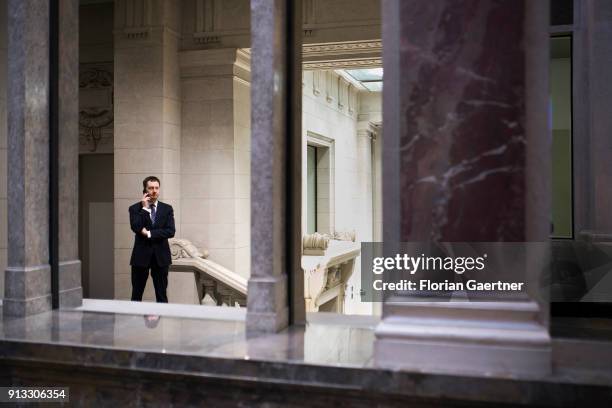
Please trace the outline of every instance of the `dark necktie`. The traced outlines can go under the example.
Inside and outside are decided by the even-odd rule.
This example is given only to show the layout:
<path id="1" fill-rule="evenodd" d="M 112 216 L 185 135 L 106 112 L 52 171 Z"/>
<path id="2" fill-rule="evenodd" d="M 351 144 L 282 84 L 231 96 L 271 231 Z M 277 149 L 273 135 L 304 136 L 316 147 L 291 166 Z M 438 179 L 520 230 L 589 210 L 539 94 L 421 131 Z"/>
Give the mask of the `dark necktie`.
<path id="1" fill-rule="evenodd" d="M 151 217 L 152 223 L 155 223 L 156 215 L 156 206 L 154 203 L 151 208 Z"/>

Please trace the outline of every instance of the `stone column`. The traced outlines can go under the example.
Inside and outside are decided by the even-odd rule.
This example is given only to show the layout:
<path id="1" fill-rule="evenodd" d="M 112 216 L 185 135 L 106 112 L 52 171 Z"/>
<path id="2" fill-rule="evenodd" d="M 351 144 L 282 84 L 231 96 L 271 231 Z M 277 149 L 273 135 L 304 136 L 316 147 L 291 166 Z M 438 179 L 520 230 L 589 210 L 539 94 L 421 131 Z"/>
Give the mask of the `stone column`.
<path id="1" fill-rule="evenodd" d="M 303 277 L 300 265 L 301 227 L 301 77 L 300 38 L 297 33 L 301 32 L 300 1 L 272 0 L 251 0 L 252 75 L 251 98 L 252 119 L 251 204 L 251 274 L 248 285 L 247 314 L 247 332 L 272 332 L 284 328 L 289 323 L 288 302 L 289 293 L 296 311 L 292 318 L 293 322 L 302 321 L 304 308 Z M 288 274 L 292 275 L 292 280 L 288 283 Z M 291 186 L 287 186 L 287 177 L 291 182 Z M 293 160 L 288 162 L 289 154 Z"/>
<path id="2" fill-rule="evenodd" d="M 381 172 L 382 117 L 382 94 L 378 92 L 374 93 L 367 92 L 359 94 L 359 110 L 357 126 L 358 131 L 365 132 L 370 138 L 369 142 L 362 146 L 367 150 L 362 156 L 363 160 L 367 160 L 369 164 L 369 173 L 371 173 L 371 190 L 367 194 L 372 194 L 372 208 L 370 213 L 372 220 L 372 237 L 371 241 L 378 242 L 382 241 L 382 199 Z"/>
<path id="3" fill-rule="evenodd" d="M 115 257 L 115 297 L 119 299 L 129 299 L 131 294 L 130 268 L 129 264 L 133 241 L 133 233 L 129 226 L 128 207 L 139 201 L 142 195 L 142 181 L 146 176 L 155 175 L 161 179 L 161 193 L 160 200 L 174 206 L 177 229 L 176 236 L 180 236 L 180 138 L 181 114 L 178 54 L 180 18 L 180 1 L 152 1 L 120 0 L 115 2 L 115 53 L 114 66 L 115 86 L 114 120 Z M 149 280 L 144 295 L 145 300 L 154 300 L 151 280 Z"/>
<path id="4" fill-rule="evenodd" d="M 59 224 L 59 285 L 60 307 L 73 307 L 80 306 L 82 302 L 81 271 L 81 263 L 78 252 L 78 170 L 79 139 L 78 126 L 78 103 L 79 87 L 78 83 L 79 63 L 79 42 L 78 38 L 79 26 L 79 0 L 60 0 L 59 5 L 59 136 L 59 189 L 60 193 Z"/>
<path id="5" fill-rule="evenodd" d="M 359 241 L 365 241 L 369 242 L 373 241 L 373 224 L 372 220 L 373 214 L 372 174 L 373 172 L 372 149 L 372 142 L 376 132 L 376 128 L 371 122 L 359 121 L 357 124 L 357 147 L 356 168 L 357 190 L 354 198 L 357 205 L 353 205 L 359 220 L 354 220 Z"/>
<path id="6" fill-rule="evenodd" d="M 247 278 L 250 271 L 250 141 L 250 55 L 244 49 L 226 49 L 184 51 L 180 53 L 182 105 L 181 168 L 182 238 L 188 239 L 199 248 L 207 250 L 209 254 L 208 258 Z"/>
<path id="7" fill-rule="evenodd" d="M 385 78 L 383 109 L 384 147 L 383 159 L 384 239 L 386 243 L 417 241 L 464 242 L 547 242 L 550 222 L 549 189 L 550 171 L 549 131 L 547 127 L 548 83 L 548 1 L 517 0 L 457 2 L 452 0 L 414 1 L 387 0 L 384 4 L 384 56 Z M 544 374 L 551 370 L 547 304 L 532 290 L 530 299 L 486 302 L 407 302 L 403 296 L 389 297 L 384 304 L 382 321 L 376 331 L 375 358 L 379 366 L 432 371 L 501 374 Z M 536 290 L 539 271 L 528 262 L 526 271 L 517 271 Z"/>
<path id="8" fill-rule="evenodd" d="M 8 7 L 8 65 L 8 80 L 7 106 L 8 144 L 8 211 L 11 215 L 8 221 L 8 266 L 5 272 L 5 295 L 3 305 L 4 316 L 24 316 L 51 309 L 51 278 L 49 259 L 49 126 L 48 112 L 49 88 L 49 2 L 33 0 L 8 0 Z"/>
<path id="9" fill-rule="evenodd" d="M 587 248 L 594 246 L 609 254 L 612 247 L 612 213 L 609 208 L 612 197 L 612 186 L 610 182 L 612 171 L 610 136 L 612 129 L 612 121 L 607 113 L 606 107 L 612 103 L 612 85 L 609 80 L 609 70 L 605 67 L 612 62 L 612 32 L 610 28 L 612 24 L 612 2 L 601 0 L 575 1 L 574 18 L 574 29 L 572 39 L 572 104 L 573 162 L 574 189 L 573 194 L 575 239 L 587 241 Z M 582 296 L 581 302 L 571 306 L 580 309 L 589 306 L 589 302 L 610 302 L 612 295 L 609 275 L 588 286 L 588 292 Z M 594 269 L 600 265 L 596 257 L 588 256 L 581 266 L 585 269 Z"/>
<path id="10" fill-rule="evenodd" d="M 612 213 L 608 205 L 612 199 L 612 163 L 610 159 L 610 133 L 612 129 L 612 121 L 607 108 L 612 102 L 612 85 L 609 80 L 609 71 L 606 67 L 612 63 L 612 33 L 610 29 L 612 22 L 612 2 L 601 0 L 590 0 L 575 3 L 574 20 L 575 27 L 573 57 L 573 109 L 575 185 L 575 223 L 577 235 L 581 233 L 589 240 L 598 241 L 609 241 L 612 236 Z"/>
<path id="11" fill-rule="evenodd" d="M 7 106 L 6 102 L 7 86 L 7 0 L 0 0 L 0 297 L 4 297 L 4 271 L 7 265 L 7 119 Z"/>

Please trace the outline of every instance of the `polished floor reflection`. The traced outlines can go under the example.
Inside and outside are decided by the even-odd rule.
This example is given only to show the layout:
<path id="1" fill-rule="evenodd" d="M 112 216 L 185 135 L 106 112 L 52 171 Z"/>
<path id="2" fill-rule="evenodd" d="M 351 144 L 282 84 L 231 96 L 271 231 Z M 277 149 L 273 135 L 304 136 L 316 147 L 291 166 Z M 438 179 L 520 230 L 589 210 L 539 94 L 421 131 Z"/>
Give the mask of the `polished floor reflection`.
<path id="1" fill-rule="evenodd" d="M 386 369 L 376 365 L 373 356 L 375 318 L 318 313 L 309 315 L 309 322 L 305 328 L 293 328 L 280 333 L 251 338 L 246 336 L 243 310 L 228 310 L 230 316 L 224 320 L 222 307 L 210 311 L 213 317 L 203 318 L 206 309 L 193 309 L 191 318 L 168 315 L 170 309 L 149 304 L 132 305 L 112 304 L 116 311 L 67 310 L 50 312 L 21 319 L 0 319 L 0 375 L 7 384 L 23 376 L 54 384 L 68 384 L 84 406 L 97 406 L 111 398 L 127 405 L 126 389 L 136 389 L 135 398 L 144 401 L 163 401 L 171 396 L 181 401 L 188 395 L 200 402 L 214 397 L 227 403 L 212 406 L 236 406 L 251 398 L 264 398 L 256 392 L 266 392 L 284 407 L 291 398 L 315 402 L 313 391 L 319 392 L 316 406 L 330 405 L 330 395 L 336 395 L 338 404 L 358 405 L 347 401 L 348 395 L 364 406 L 376 406 L 376 398 L 383 398 L 385 407 L 391 394 L 411 402 L 395 406 L 410 406 L 416 400 L 456 400 L 466 407 L 477 403 L 548 406 L 552 396 L 558 401 L 575 401 L 575 395 L 587 396 L 591 406 L 604 406 L 601 401 L 609 401 L 612 381 L 610 343 L 577 339 L 553 339 L 553 374 L 542 377 L 536 374 L 524 378 L 432 373 Z M 135 312 L 148 307 L 158 315 Z M 134 313 L 128 314 L 123 306 L 131 306 Z"/>
<path id="2" fill-rule="evenodd" d="M 310 315 L 308 324 L 303 328 L 292 328 L 276 334 L 247 338 L 244 321 L 235 311 L 228 314 L 228 320 L 221 320 L 218 313 L 214 319 L 180 317 L 156 314 L 130 314 L 109 312 L 65 311 L 49 312 L 20 319 L 0 321 L 2 338 L 7 340 L 141 351 L 235 359 L 296 362 L 319 365 L 362 367 L 371 367 L 374 337 L 373 330 L 377 322 L 376 318 L 356 316 L 340 316 L 324 313 Z"/>

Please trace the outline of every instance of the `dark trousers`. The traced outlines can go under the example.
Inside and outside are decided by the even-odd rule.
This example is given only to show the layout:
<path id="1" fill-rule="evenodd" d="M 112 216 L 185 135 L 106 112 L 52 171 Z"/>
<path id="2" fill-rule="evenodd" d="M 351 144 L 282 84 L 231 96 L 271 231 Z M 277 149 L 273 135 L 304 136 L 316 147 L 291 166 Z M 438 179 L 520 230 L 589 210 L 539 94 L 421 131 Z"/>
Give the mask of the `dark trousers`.
<path id="1" fill-rule="evenodd" d="M 155 291 L 156 299 L 157 303 L 168 303 L 167 295 L 168 275 L 169 266 L 162 267 L 158 266 L 155 255 L 153 255 L 150 263 L 150 267 L 140 267 L 132 266 L 131 278 L 132 284 L 132 292 L 131 301 L 141 301 L 148 277 L 150 268 Z"/>

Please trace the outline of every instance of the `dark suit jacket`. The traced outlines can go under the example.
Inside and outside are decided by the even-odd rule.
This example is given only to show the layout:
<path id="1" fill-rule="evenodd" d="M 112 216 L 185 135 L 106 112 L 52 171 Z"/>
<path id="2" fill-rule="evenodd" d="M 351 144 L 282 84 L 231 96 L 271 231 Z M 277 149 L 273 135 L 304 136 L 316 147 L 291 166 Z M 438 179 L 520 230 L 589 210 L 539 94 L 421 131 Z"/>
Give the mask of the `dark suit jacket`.
<path id="1" fill-rule="evenodd" d="M 140 267 L 149 267 L 153 254 L 155 255 L 157 263 L 161 267 L 171 265 L 171 256 L 168 239 L 174 237 L 175 233 L 175 222 L 172 206 L 159 201 L 157 203 L 155 224 L 153 224 L 150 217 L 150 213 L 143 209 L 141 203 L 139 202 L 129 207 L 129 212 L 131 229 L 135 234 L 135 240 L 131 258 L 130 265 Z M 141 234 L 141 231 L 143 227 L 151 232 L 151 238 Z"/>

